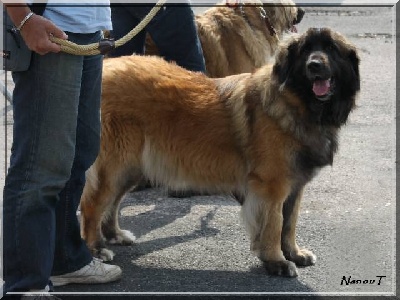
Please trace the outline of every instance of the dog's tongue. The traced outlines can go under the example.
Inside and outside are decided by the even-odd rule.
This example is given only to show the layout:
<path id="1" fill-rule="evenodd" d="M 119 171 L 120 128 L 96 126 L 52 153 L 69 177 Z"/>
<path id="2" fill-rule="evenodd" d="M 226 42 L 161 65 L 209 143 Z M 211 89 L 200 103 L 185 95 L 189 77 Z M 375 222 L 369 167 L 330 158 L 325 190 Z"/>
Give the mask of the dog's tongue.
<path id="1" fill-rule="evenodd" d="M 314 92 L 316 96 L 322 96 L 327 95 L 330 89 L 330 80 L 316 80 L 313 85 L 313 92 Z"/>

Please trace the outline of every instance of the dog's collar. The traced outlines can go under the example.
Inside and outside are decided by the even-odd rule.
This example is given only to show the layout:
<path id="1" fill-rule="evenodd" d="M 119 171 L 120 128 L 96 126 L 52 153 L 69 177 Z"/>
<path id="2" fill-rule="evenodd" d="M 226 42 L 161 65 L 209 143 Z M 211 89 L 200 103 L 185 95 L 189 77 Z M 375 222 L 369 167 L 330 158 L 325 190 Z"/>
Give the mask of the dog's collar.
<path id="1" fill-rule="evenodd" d="M 264 21 L 267 28 L 271 36 L 277 36 L 277 32 L 273 25 L 272 24 L 265 10 L 262 6 L 259 7 L 260 11 L 260 16 Z M 233 2 L 227 2 L 226 5 L 235 9 L 238 9 L 242 15 L 245 20 L 250 24 L 250 23 L 243 9 L 244 5 L 241 1 L 237 1 Z"/>
<path id="2" fill-rule="evenodd" d="M 263 18 L 265 22 L 266 26 L 269 31 L 272 37 L 277 35 L 277 31 L 276 30 L 273 26 L 264 8 L 262 7 L 260 7 L 260 14 L 261 18 Z"/>

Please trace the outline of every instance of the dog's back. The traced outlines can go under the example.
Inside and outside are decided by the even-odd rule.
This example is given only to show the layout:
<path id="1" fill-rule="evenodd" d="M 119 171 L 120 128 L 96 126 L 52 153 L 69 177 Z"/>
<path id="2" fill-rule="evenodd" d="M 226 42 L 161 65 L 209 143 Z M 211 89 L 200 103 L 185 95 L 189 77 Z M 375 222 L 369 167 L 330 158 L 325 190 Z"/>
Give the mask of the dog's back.
<path id="1" fill-rule="evenodd" d="M 196 189 L 225 188 L 230 189 L 238 184 L 237 176 L 243 174 L 242 152 L 232 131 L 233 119 L 232 110 L 226 110 L 227 103 L 221 100 L 220 91 L 213 80 L 199 73 L 189 72 L 175 65 L 168 63 L 157 57 L 130 56 L 122 58 L 106 60 L 104 66 L 107 70 L 103 78 L 102 125 L 102 147 L 106 148 L 101 154 L 107 162 L 114 155 L 113 161 L 122 160 L 125 169 L 130 164 L 130 169 L 140 170 L 148 178 L 157 183 L 162 183 L 177 188 L 195 187 Z M 230 79 L 220 79 L 228 84 L 218 86 L 225 86 L 225 94 L 227 98 L 234 85 L 229 85 Z M 136 156 L 133 162 L 124 158 L 132 155 Z M 232 80 L 242 80 L 243 74 Z M 115 177 L 108 173 L 107 177 Z M 114 153 L 109 149 L 116 149 Z"/>

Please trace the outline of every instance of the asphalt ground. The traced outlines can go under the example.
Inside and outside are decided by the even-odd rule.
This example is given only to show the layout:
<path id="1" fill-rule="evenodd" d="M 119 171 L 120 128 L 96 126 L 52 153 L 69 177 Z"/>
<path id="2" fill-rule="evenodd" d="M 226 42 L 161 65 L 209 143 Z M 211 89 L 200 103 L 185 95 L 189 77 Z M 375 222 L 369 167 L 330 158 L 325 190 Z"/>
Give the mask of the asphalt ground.
<path id="1" fill-rule="evenodd" d="M 356 109 L 351 115 L 348 124 L 341 130 L 340 147 L 332 167 L 326 167 L 306 188 L 297 230 L 299 244 L 313 251 L 318 257 L 314 266 L 299 269 L 299 275 L 296 279 L 268 276 L 261 263 L 249 250 L 250 244 L 240 217 L 240 207 L 232 198 L 221 196 L 200 196 L 179 199 L 167 197 L 161 189 L 151 189 L 128 194 L 122 204 L 120 220 L 121 228 L 131 230 L 138 238 L 133 246 L 110 246 L 116 254 L 114 262 L 123 269 L 123 278 L 115 283 L 96 285 L 73 285 L 56 288 L 63 300 L 66 295 L 92 296 L 95 300 L 101 296 L 113 296 L 142 297 L 169 296 L 170 300 L 182 296 L 218 298 L 223 297 L 245 296 L 249 298 L 268 298 L 278 295 L 285 299 L 296 297 L 305 298 L 310 295 L 320 298 L 331 296 L 345 297 L 368 296 L 371 300 L 381 296 L 393 296 L 396 289 L 395 247 L 396 240 L 396 54 L 395 7 L 306 7 L 306 14 L 298 29 L 302 33 L 309 27 L 330 27 L 346 35 L 359 49 L 362 85 Z M 2 129 L 0 140 L 9 146 L 0 148 L 0 163 L 5 164 L 11 141 L 12 110 L 5 113 L 2 107 L 0 117 Z M 346 284 L 351 275 L 351 280 L 368 280 L 368 284 Z M 0 187 L 4 184 L 4 166 L 0 165 Z M 194 8 L 198 13 L 205 8 Z"/>

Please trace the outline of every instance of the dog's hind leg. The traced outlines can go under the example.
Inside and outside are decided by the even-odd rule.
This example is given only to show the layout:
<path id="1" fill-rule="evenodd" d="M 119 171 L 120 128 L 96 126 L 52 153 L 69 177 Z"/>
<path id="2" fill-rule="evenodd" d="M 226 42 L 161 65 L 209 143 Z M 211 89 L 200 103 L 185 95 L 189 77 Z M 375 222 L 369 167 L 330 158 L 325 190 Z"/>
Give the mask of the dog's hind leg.
<path id="1" fill-rule="evenodd" d="M 295 189 L 289 196 L 286 200 L 283 207 L 283 218 L 282 236 L 281 240 L 282 244 L 282 250 L 286 258 L 287 259 L 294 262 L 297 266 L 307 266 L 315 264 L 316 260 L 316 256 L 310 251 L 306 249 L 300 249 L 296 242 L 296 225 L 300 207 L 300 204 L 303 192 L 303 188 L 299 189 Z"/>
<path id="2" fill-rule="evenodd" d="M 134 172 L 123 165 L 123 162 L 112 161 L 112 167 L 109 166 L 110 162 L 99 157 L 89 170 L 87 174 L 87 180 L 81 200 L 81 233 L 93 255 L 102 259 L 105 261 L 109 261 L 113 259 L 114 253 L 110 250 L 106 248 L 104 236 L 103 238 L 101 225 L 104 219 L 107 220 L 111 210 L 111 218 L 108 219 L 109 225 L 107 229 L 108 238 L 111 236 L 111 232 L 117 233 L 117 228 L 112 226 L 117 226 L 120 231 L 116 218 L 118 213 L 117 209 L 122 198 L 125 193 L 133 184 L 133 179 L 139 180 L 140 176 L 134 177 L 130 177 Z M 122 232 L 132 239 L 133 234 Z"/>
<path id="3" fill-rule="evenodd" d="M 102 221 L 101 230 L 107 242 L 111 244 L 130 245 L 134 242 L 136 238 L 133 233 L 127 230 L 121 229 L 119 225 L 119 207 L 122 199 L 124 195 L 132 189 L 135 185 L 140 183 L 142 177 L 140 172 L 131 170 L 126 178 L 126 183 L 114 200 L 108 207 L 107 212 Z"/>
<path id="4" fill-rule="evenodd" d="M 251 240 L 251 249 L 264 263 L 266 269 L 269 274 L 292 277 L 298 276 L 296 266 L 293 262 L 286 260 L 281 249 L 281 236 L 283 221 L 282 210 L 284 201 L 289 194 L 289 190 L 284 183 L 276 179 L 264 180 L 257 176 L 249 185 L 249 192 L 244 202 L 242 209 L 243 217 L 249 231 Z"/>

